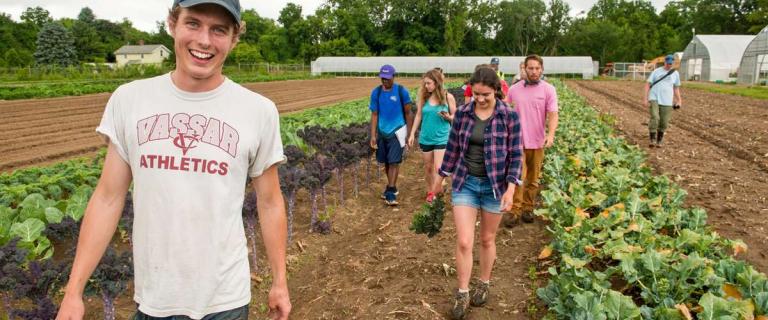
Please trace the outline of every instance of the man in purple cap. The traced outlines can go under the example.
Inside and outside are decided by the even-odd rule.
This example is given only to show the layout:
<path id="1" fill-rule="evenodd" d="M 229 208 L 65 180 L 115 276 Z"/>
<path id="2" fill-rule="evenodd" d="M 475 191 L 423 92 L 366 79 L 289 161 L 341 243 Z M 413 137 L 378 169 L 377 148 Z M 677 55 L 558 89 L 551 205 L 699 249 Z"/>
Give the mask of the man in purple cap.
<path id="1" fill-rule="evenodd" d="M 649 109 L 650 116 L 649 123 L 649 136 L 650 140 L 649 147 L 662 147 L 664 135 L 672 115 L 672 110 L 679 108 L 682 104 L 680 89 L 681 84 L 679 74 L 676 70 L 672 68 L 675 60 L 673 55 L 669 55 L 665 57 L 665 65 L 656 69 L 650 75 L 644 88 L 643 105 Z"/>
<path id="2" fill-rule="evenodd" d="M 134 224 L 133 231 L 134 296 L 138 309 L 133 319 L 247 319 L 251 295 L 249 259 L 242 219 L 245 180 L 250 176 L 258 199 L 257 206 L 264 242 L 272 273 L 272 285 L 267 302 L 273 319 L 287 319 L 291 309 L 287 283 L 285 260 L 287 233 L 285 207 L 279 184 L 277 165 L 285 160 L 280 134 L 277 108 L 272 101 L 229 80 L 222 73 L 223 64 L 244 30 L 240 17 L 240 6 L 238 0 L 175 0 L 166 20 L 174 40 L 176 69 L 168 74 L 132 82 L 118 88 L 110 98 L 97 131 L 109 144 L 100 180 L 88 204 L 81 227 L 76 256 L 57 318 L 61 320 L 83 319 L 85 312 L 82 295 L 87 282 L 114 235 L 129 187 L 133 183 Z"/>
<path id="3" fill-rule="evenodd" d="M 376 150 L 376 157 L 378 162 L 384 164 L 388 183 L 382 197 L 387 205 L 393 206 L 398 204 L 397 199 L 398 191 L 396 186 L 400 163 L 402 162 L 406 136 L 412 124 L 412 118 L 410 114 L 412 103 L 407 89 L 394 82 L 395 74 L 395 68 L 390 65 L 383 65 L 380 70 L 381 85 L 372 90 L 369 107 L 372 113 L 371 118 L 371 133 L 370 146 Z"/>

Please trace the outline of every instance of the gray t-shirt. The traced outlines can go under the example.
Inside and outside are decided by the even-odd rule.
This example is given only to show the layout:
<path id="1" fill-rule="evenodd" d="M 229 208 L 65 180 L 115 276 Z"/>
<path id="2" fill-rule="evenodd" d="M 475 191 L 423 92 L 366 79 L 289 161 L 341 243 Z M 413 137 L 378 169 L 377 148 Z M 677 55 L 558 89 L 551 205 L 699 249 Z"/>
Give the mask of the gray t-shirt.
<path id="1" fill-rule="evenodd" d="M 133 179 L 133 195 L 134 213 L 133 243 L 135 293 L 134 298 L 142 312 L 155 317 L 182 315 L 197 319 L 209 314 L 237 308 L 250 303 L 250 274 L 247 249 L 242 218 L 242 206 L 247 175 L 255 178 L 273 165 L 284 161 L 277 108 L 272 101 L 227 79 L 217 88 L 209 92 L 193 93 L 183 91 L 174 86 L 169 73 L 156 77 L 132 82 L 118 88 L 110 98 L 97 131 L 105 136 L 115 147 L 120 156 L 130 167 Z"/>
<path id="2" fill-rule="evenodd" d="M 485 165 L 484 148 L 484 134 L 490 118 L 483 120 L 479 119 L 476 115 L 473 115 L 475 121 L 472 133 L 469 138 L 469 143 L 467 151 L 465 154 L 465 159 L 469 174 L 478 177 L 487 177 L 487 173 Z"/>

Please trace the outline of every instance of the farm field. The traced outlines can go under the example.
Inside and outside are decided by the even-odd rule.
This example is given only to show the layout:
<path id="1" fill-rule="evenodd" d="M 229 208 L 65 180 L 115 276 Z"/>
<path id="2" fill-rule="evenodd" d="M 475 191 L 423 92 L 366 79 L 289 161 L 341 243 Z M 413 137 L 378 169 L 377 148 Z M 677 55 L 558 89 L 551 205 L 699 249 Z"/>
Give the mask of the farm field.
<path id="1" fill-rule="evenodd" d="M 7 171 L 26 166 L 51 163 L 73 157 L 93 154 L 105 146 L 94 130 L 100 121 L 105 105 L 109 98 L 109 93 L 86 95 L 86 96 L 4 101 L 0 101 L 0 113 L 4 115 L 0 127 L 0 171 Z M 280 112 L 285 113 L 316 107 L 359 98 L 368 95 L 373 87 L 380 83 L 378 79 L 366 78 L 336 78 L 332 79 L 284 81 L 246 84 L 247 88 L 258 92 L 275 101 Z M 406 78 L 397 80 L 407 86 L 414 86 L 419 80 Z"/>
<path id="2" fill-rule="evenodd" d="M 643 122 L 640 114 L 625 118 L 597 113 L 590 105 L 615 113 L 617 106 L 630 104 L 631 87 L 616 96 L 595 98 L 593 90 L 602 90 L 601 82 L 568 82 L 569 88 L 558 84 L 562 120 L 555 146 L 547 152 L 540 205 L 535 223 L 499 229 L 490 301 L 486 306 L 471 309 L 468 319 L 568 319 L 586 317 L 616 319 L 683 319 L 684 311 L 694 313 L 699 320 L 715 314 L 746 318 L 768 314 L 768 278 L 757 271 L 764 271 L 760 238 L 759 221 L 737 210 L 730 211 L 732 224 L 705 199 L 716 197 L 721 190 L 692 187 L 683 170 L 665 173 L 658 163 L 666 151 L 675 150 L 679 130 L 672 131 L 665 149 L 645 150 L 642 136 L 632 137 L 624 122 Z M 387 208 L 379 197 L 386 179 L 372 162 L 368 136 L 365 90 L 355 100 L 281 115 L 281 130 L 290 162 L 280 167 L 281 186 L 287 201 L 290 239 L 287 260 L 290 292 L 294 308 L 292 319 L 443 319 L 449 315 L 455 283 L 455 230 L 449 204 L 441 232 L 431 238 L 413 232 L 414 212 L 424 203 L 423 169 L 419 150 L 411 150 L 400 173 L 400 206 Z M 66 266 L 77 232 L 77 225 L 101 167 L 97 162 L 72 162 L 59 169 L 35 168 L 1 176 L 5 188 L 0 203 L 0 221 L 11 228 L 0 229 L 0 241 L 22 235 L 20 243 L 5 245 L 30 250 L 35 263 L 50 255 L 52 244 L 55 264 L 43 266 L 44 271 Z M 102 295 L 87 298 L 88 319 L 103 319 L 102 300 L 113 299 L 117 319 L 129 318 L 134 310 L 129 257 L 118 257 L 108 255 L 91 283 Z M 252 318 L 261 319 L 266 316 L 265 300 L 271 282 L 250 196 L 246 197 L 243 212 L 253 274 Z M 14 281 L 42 283 L 49 285 L 33 292 L 54 304 L 61 300 L 60 285 L 66 280 L 47 272 L 48 281 L 11 274 L 5 276 Z M 128 199 L 112 249 L 129 255 L 131 243 L 132 208 Z M 740 200 L 728 191 L 721 202 L 726 206 L 737 206 Z M 10 304 L 12 310 L 28 309 L 29 298 Z M 754 161 L 743 165 L 759 178 L 759 163 Z M 617 137 L 611 125 L 617 126 L 628 139 Z M 694 165 L 703 170 L 708 164 L 701 162 Z M 696 154 L 707 146 L 699 143 Z M 703 206 L 706 211 L 688 206 Z M 738 227 L 752 232 L 738 232 Z"/>
<path id="3" fill-rule="evenodd" d="M 765 218 L 768 213 L 768 202 L 766 192 L 768 188 L 768 102 L 761 100 L 682 87 L 683 108 L 674 112 L 665 140 L 665 148 L 648 150 L 647 110 L 641 106 L 644 83 L 624 81 L 567 81 L 567 84 L 601 112 L 615 117 L 617 127 L 629 141 L 637 144 L 648 152 L 650 162 L 659 172 L 667 175 L 688 191 L 690 204 L 706 208 L 710 215 L 710 222 L 723 236 L 743 239 L 750 248 L 746 259 L 762 272 L 768 271 L 768 223 Z"/>

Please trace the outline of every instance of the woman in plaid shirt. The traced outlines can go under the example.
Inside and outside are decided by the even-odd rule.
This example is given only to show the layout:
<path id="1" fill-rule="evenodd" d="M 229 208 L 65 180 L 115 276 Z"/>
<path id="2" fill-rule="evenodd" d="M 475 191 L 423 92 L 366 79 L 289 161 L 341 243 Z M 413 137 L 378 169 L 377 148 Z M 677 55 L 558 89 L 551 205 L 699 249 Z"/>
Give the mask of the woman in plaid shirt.
<path id="1" fill-rule="evenodd" d="M 454 219 L 457 232 L 456 265 L 458 280 L 458 288 L 452 313 L 454 319 L 463 319 L 470 304 L 474 306 L 483 306 L 487 300 L 492 267 L 496 257 L 495 237 L 502 217 L 501 212 L 510 210 L 513 202 L 515 186 L 520 184 L 521 162 L 522 151 L 518 116 L 503 100 L 500 80 L 493 69 L 485 67 L 476 70 L 470 80 L 474 100 L 458 109 L 453 122 L 445 154 L 439 174 L 452 177 L 452 199 Z M 473 263 L 472 252 L 477 212 L 480 211 L 480 269 L 479 284 L 473 291 L 470 298 L 469 285 Z"/>

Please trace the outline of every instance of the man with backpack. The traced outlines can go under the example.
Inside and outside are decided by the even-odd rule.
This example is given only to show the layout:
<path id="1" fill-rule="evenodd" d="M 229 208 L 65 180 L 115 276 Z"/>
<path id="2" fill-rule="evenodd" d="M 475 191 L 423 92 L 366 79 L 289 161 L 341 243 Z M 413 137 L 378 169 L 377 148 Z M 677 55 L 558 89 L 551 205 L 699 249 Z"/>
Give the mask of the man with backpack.
<path id="1" fill-rule="evenodd" d="M 398 191 L 396 186 L 400 163 L 402 162 L 407 134 L 410 130 L 413 121 L 410 113 L 412 102 L 406 88 L 394 82 L 395 74 L 395 68 L 390 65 L 383 65 L 380 70 L 381 85 L 372 90 L 369 107 L 372 113 L 371 118 L 371 133 L 370 146 L 376 150 L 376 157 L 378 162 L 384 164 L 387 177 L 387 186 L 382 196 L 387 205 L 393 206 L 398 204 L 397 199 Z"/>
<path id="2" fill-rule="evenodd" d="M 650 148 L 656 147 L 658 148 L 662 147 L 665 131 L 670 121 L 673 109 L 678 109 L 682 104 L 680 89 L 681 84 L 679 74 L 672 66 L 674 62 L 674 55 L 669 55 L 665 57 L 665 65 L 656 69 L 650 75 L 644 88 L 643 107 L 649 107 L 650 119 L 648 124 L 649 128 Z"/>

